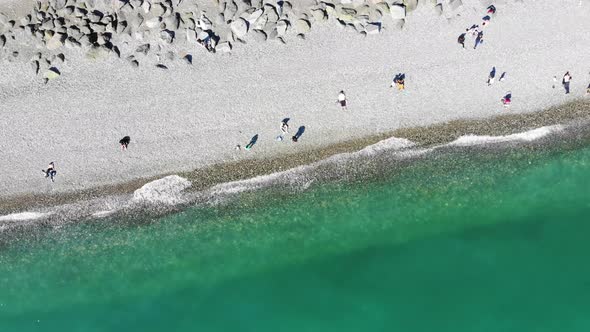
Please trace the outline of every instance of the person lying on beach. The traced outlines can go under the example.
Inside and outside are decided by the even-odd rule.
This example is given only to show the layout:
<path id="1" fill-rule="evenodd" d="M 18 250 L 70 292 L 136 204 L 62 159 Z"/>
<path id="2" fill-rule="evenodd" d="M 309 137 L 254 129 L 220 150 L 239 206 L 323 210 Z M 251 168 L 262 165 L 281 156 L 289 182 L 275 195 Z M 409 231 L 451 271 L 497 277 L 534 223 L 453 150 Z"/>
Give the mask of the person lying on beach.
<path id="1" fill-rule="evenodd" d="M 130 143 L 130 136 L 125 136 L 119 141 L 120 147 L 121 145 L 121 150 L 123 151 L 127 150 L 128 146 Z"/>
<path id="2" fill-rule="evenodd" d="M 398 89 L 399 91 L 403 91 L 405 88 L 405 74 L 401 73 L 398 73 L 394 78 L 390 86 L 391 87 L 393 87 L 395 85 Z"/>
<path id="3" fill-rule="evenodd" d="M 506 76 L 507 73 L 505 72 L 503 72 L 500 77 L 499 80 L 499 82 L 501 82 L 505 80 Z"/>
<path id="4" fill-rule="evenodd" d="M 501 100 L 501 101 L 505 108 L 508 108 L 510 106 L 511 102 L 511 92 L 509 91 Z"/>
<path id="5" fill-rule="evenodd" d="M 590 82 L 587 87 L 585 95 L 587 96 L 590 95 Z"/>
<path id="6" fill-rule="evenodd" d="M 343 110 L 347 110 L 347 103 L 346 96 L 343 90 L 341 90 L 338 95 L 338 98 L 336 102 L 340 104 L 340 105 Z"/>
<path id="7" fill-rule="evenodd" d="M 496 7 L 493 5 L 491 5 L 487 7 L 487 13 L 490 14 L 495 14 L 496 12 Z"/>
<path id="8" fill-rule="evenodd" d="M 466 32 L 471 34 L 473 36 L 477 36 L 480 31 L 479 29 L 479 25 L 473 24 L 470 28 L 466 29 Z"/>
<path id="9" fill-rule="evenodd" d="M 54 162 L 50 162 L 47 169 L 41 171 L 44 173 L 46 178 L 50 178 L 53 183 L 54 181 L 54 176 L 55 178 L 57 171 L 56 173 Z"/>
<path id="10" fill-rule="evenodd" d="M 491 19 L 489 15 L 487 15 L 482 18 L 483 22 L 482 21 L 482 26 L 485 26 L 489 24 L 490 20 Z"/>
<path id="11" fill-rule="evenodd" d="M 283 134 L 287 134 L 289 132 L 289 128 L 288 123 L 287 121 L 282 121 L 281 124 L 280 128 Z"/>
<path id="12" fill-rule="evenodd" d="M 462 45 L 463 48 L 465 48 L 465 35 L 467 34 L 463 33 L 458 37 L 458 40 L 457 40 L 460 45 Z"/>

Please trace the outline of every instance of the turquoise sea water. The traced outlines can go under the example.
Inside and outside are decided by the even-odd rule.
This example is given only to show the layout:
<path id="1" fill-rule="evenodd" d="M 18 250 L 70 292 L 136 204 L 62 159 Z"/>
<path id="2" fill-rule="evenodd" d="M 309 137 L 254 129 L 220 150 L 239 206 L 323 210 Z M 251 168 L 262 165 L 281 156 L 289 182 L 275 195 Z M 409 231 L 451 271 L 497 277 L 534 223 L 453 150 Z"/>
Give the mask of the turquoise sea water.
<path id="1" fill-rule="evenodd" d="M 0 250 L 0 331 L 456 331 L 590 331 L 590 308 L 590 147 L 571 148 L 522 148 L 506 151 L 461 151 L 437 154 L 399 172 L 384 171 L 378 178 L 317 184 L 305 191 L 294 194 L 271 190 L 246 194 L 226 207 L 195 208 L 153 220 L 98 220 L 52 229 L 42 229 L 10 239 Z"/>

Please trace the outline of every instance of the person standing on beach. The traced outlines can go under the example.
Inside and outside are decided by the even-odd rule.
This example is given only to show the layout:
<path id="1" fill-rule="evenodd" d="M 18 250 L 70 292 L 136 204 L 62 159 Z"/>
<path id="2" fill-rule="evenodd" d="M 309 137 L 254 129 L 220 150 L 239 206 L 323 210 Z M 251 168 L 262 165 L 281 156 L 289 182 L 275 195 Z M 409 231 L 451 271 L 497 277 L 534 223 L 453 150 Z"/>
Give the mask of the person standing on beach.
<path id="1" fill-rule="evenodd" d="M 55 178 L 57 171 L 56 173 L 54 162 L 50 162 L 47 169 L 41 171 L 44 173 L 46 178 L 50 178 L 53 183 L 54 181 L 54 176 Z"/>
<path id="2" fill-rule="evenodd" d="M 569 71 L 565 73 L 562 80 L 562 85 L 563 85 L 565 90 L 565 94 L 569 94 L 570 92 L 570 82 L 572 78 L 572 77 Z"/>
<path id="3" fill-rule="evenodd" d="M 483 31 L 479 31 L 477 34 L 476 41 L 475 39 L 474 49 L 476 49 L 479 44 L 483 43 Z"/>
<path id="4" fill-rule="evenodd" d="M 337 104 L 338 102 L 343 110 L 347 110 L 347 101 L 346 96 L 343 90 L 341 90 L 338 95 Z"/>
<path id="5" fill-rule="evenodd" d="M 458 40 L 457 40 L 460 45 L 462 45 L 462 48 L 465 48 L 465 35 L 467 34 L 463 33 L 458 37 Z"/>
<path id="6" fill-rule="evenodd" d="M 283 141 L 285 135 L 289 133 L 288 119 L 284 119 L 281 123 L 280 125 L 281 133 L 276 139 L 278 141 Z"/>
<path id="7" fill-rule="evenodd" d="M 491 86 L 493 83 L 495 79 L 496 69 L 494 66 L 492 70 L 489 74 L 487 82 L 488 86 Z"/>

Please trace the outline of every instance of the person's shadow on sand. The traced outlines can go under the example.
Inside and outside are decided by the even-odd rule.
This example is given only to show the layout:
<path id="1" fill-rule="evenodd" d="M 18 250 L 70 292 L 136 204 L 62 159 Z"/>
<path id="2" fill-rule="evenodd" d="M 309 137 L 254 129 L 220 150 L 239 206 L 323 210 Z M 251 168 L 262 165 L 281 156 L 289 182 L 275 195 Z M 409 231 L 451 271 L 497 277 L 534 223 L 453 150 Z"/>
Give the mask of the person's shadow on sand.
<path id="1" fill-rule="evenodd" d="M 256 143 L 258 139 L 259 135 L 257 134 L 253 136 L 250 141 L 246 146 L 245 148 L 246 150 L 250 150 Z"/>
<path id="2" fill-rule="evenodd" d="M 298 130 L 294 136 L 293 135 L 292 140 L 293 142 L 297 142 L 303 134 L 305 131 L 305 126 L 300 126 L 298 129 Z"/>

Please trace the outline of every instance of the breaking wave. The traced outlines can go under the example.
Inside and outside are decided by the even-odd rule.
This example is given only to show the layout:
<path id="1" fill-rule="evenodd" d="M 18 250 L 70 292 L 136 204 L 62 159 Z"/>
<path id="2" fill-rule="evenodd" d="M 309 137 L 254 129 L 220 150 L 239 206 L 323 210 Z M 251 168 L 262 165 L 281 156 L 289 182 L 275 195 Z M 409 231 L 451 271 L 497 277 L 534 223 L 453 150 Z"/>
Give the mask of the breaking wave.
<path id="1" fill-rule="evenodd" d="M 420 147 L 410 140 L 392 137 L 368 146 L 356 152 L 337 154 L 317 162 L 270 174 L 258 176 L 248 179 L 222 183 L 201 191 L 186 190 L 192 186 L 192 182 L 175 174 L 147 183 L 132 194 L 104 197 L 55 207 L 0 216 L 0 231 L 20 223 L 37 222 L 41 220 L 64 222 L 86 219 L 97 219 L 116 216 L 120 214 L 140 214 L 149 211 L 165 212 L 174 211 L 186 206 L 203 205 L 210 206 L 230 202 L 240 194 L 270 188 L 287 188 L 291 191 L 306 190 L 316 181 L 331 181 L 350 178 L 363 173 L 368 164 L 380 158 L 385 158 L 387 165 L 396 161 L 405 161 L 427 155 L 432 152 L 447 149 L 508 143 L 523 143 L 532 142 L 562 131 L 567 127 L 559 125 L 538 128 L 524 132 L 505 136 L 487 136 L 465 135 L 449 143 L 426 148 Z"/>

